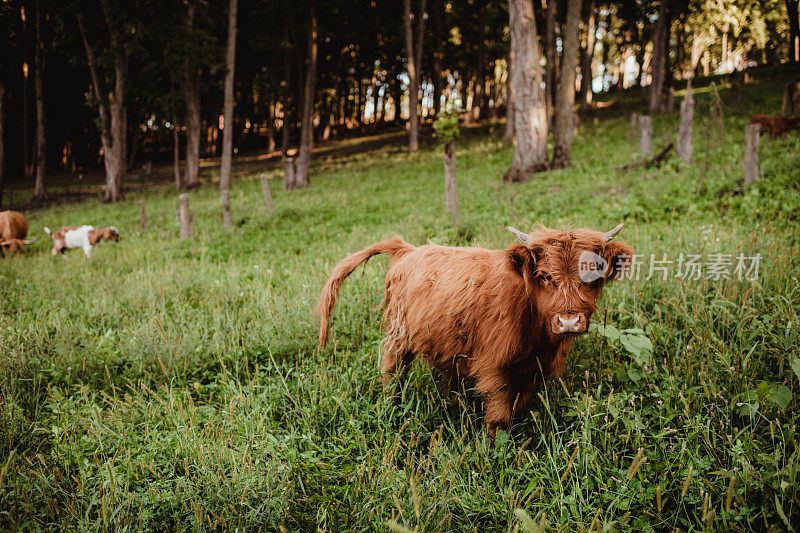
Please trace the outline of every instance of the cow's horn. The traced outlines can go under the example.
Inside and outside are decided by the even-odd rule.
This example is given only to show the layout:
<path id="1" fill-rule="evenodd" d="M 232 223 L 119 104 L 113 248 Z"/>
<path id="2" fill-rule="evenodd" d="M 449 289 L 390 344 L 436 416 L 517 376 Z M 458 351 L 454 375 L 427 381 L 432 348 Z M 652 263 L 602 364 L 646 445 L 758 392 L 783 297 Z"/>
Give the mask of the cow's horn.
<path id="1" fill-rule="evenodd" d="M 616 227 L 609 231 L 604 234 L 604 242 L 608 242 L 612 240 L 623 228 L 626 225 L 623 223 L 619 223 Z"/>
<path id="2" fill-rule="evenodd" d="M 529 237 L 526 233 L 524 233 L 517 229 L 510 226 L 508 226 L 507 229 L 516 236 L 524 243 L 527 244 Z"/>

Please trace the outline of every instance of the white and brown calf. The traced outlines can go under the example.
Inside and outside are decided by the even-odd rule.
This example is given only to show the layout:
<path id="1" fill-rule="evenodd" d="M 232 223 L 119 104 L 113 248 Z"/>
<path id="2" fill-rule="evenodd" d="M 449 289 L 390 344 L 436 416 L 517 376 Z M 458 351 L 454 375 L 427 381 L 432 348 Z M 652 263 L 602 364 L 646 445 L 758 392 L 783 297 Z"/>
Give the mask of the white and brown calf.
<path id="1" fill-rule="evenodd" d="M 101 240 L 119 241 L 119 232 L 117 228 L 113 226 L 101 228 L 95 228 L 92 226 L 84 225 L 79 227 L 73 226 L 68 226 L 62 227 L 54 233 L 46 226 L 43 230 L 52 236 L 53 240 L 52 256 L 54 257 L 59 254 L 63 254 L 67 249 L 78 248 L 82 248 L 87 259 L 90 256 L 92 248 L 98 244 Z"/>

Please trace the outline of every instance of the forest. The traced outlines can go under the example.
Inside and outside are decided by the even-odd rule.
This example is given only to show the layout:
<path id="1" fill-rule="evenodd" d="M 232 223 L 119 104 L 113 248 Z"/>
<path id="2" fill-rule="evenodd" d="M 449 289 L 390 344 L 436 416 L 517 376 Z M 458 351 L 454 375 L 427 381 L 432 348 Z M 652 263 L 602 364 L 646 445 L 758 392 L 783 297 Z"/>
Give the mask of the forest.
<path id="1" fill-rule="evenodd" d="M 796 531 L 800 525 L 800 281 L 800 18 L 797 0 L 484 0 L 273 0 L 0 0 L 0 471 L 0 531 L 85 530 L 431 531 Z M 424 319 L 414 326 L 410 308 Z"/>

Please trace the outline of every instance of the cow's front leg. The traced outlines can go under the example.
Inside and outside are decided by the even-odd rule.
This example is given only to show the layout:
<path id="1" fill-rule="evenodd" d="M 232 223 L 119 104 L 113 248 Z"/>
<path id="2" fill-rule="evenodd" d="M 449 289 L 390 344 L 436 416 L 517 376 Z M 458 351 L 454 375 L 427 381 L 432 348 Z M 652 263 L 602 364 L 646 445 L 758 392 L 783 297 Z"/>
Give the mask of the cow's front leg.
<path id="1" fill-rule="evenodd" d="M 509 394 L 503 391 L 491 393 L 486 395 L 486 399 L 485 420 L 489 437 L 494 441 L 497 430 L 502 430 L 508 432 L 513 414 L 512 411 L 512 400 Z"/>
<path id="2" fill-rule="evenodd" d="M 496 390 L 487 392 L 485 397 L 486 407 L 485 418 L 488 434 L 493 441 L 498 430 L 509 431 L 513 417 L 518 412 L 527 406 L 535 390 L 529 386 L 525 387 L 524 378 L 522 383 L 517 382 L 510 376 L 499 376 L 491 381 L 499 386 Z"/>

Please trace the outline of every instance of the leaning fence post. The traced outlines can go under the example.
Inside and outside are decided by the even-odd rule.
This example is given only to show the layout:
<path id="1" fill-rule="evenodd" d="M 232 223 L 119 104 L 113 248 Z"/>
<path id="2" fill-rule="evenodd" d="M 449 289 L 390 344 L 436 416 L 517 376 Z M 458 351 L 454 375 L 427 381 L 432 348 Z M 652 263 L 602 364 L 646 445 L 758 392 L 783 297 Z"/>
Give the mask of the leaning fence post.
<path id="1" fill-rule="evenodd" d="M 760 176 L 759 142 L 760 132 L 760 124 L 751 124 L 746 126 L 745 137 L 745 142 L 743 162 L 744 184 L 749 185 L 753 184 Z"/>
<path id="2" fill-rule="evenodd" d="M 635 142 L 638 135 L 638 116 L 636 112 L 632 112 L 630 120 L 629 133 L 629 139 L 631 143 Z"/>
<path id="3" fill-rule="evenodd" d="M 639 118 L 640 134 L 640 151 L 645 157 L 649 157 L 652 153 L 653 149 L 652 132 L 652 118 L 646 115 Z"/>
<path id="4" fill-rule="evenodd" d="M 265 173 L 260 173 L 260 181 L 263 195 L 269 217 L 272 217 L 274 215 L 275 207 L 273 199 L 271 193 L 268 181 Z"/>
<path id="5" fill-rule="evenodd" d="M 183 239 L 191 237 L 191 213 L 189 205 L 189 197 L 187 193 L 180 194 L 180 238 Z"/>
<path id="6" fill-rule="evenodd" d="M 147 224 L 146 218 L 145 203 L 144 199 L 139 199 L 139 211 L 140 225 L 141 231 L 143 234 L 146 230 Z"/>
<path id="7" fill-rule="evenodd" d="M 678 143 L 677 151 L 680 159 L 687 163 L 691 160 L 692 154 L 692 134 L 694 107 L 694 99 L 693 101 L 691 90 L 687 90 L 686 94 L 681 103 L 680 108 Z"/>

